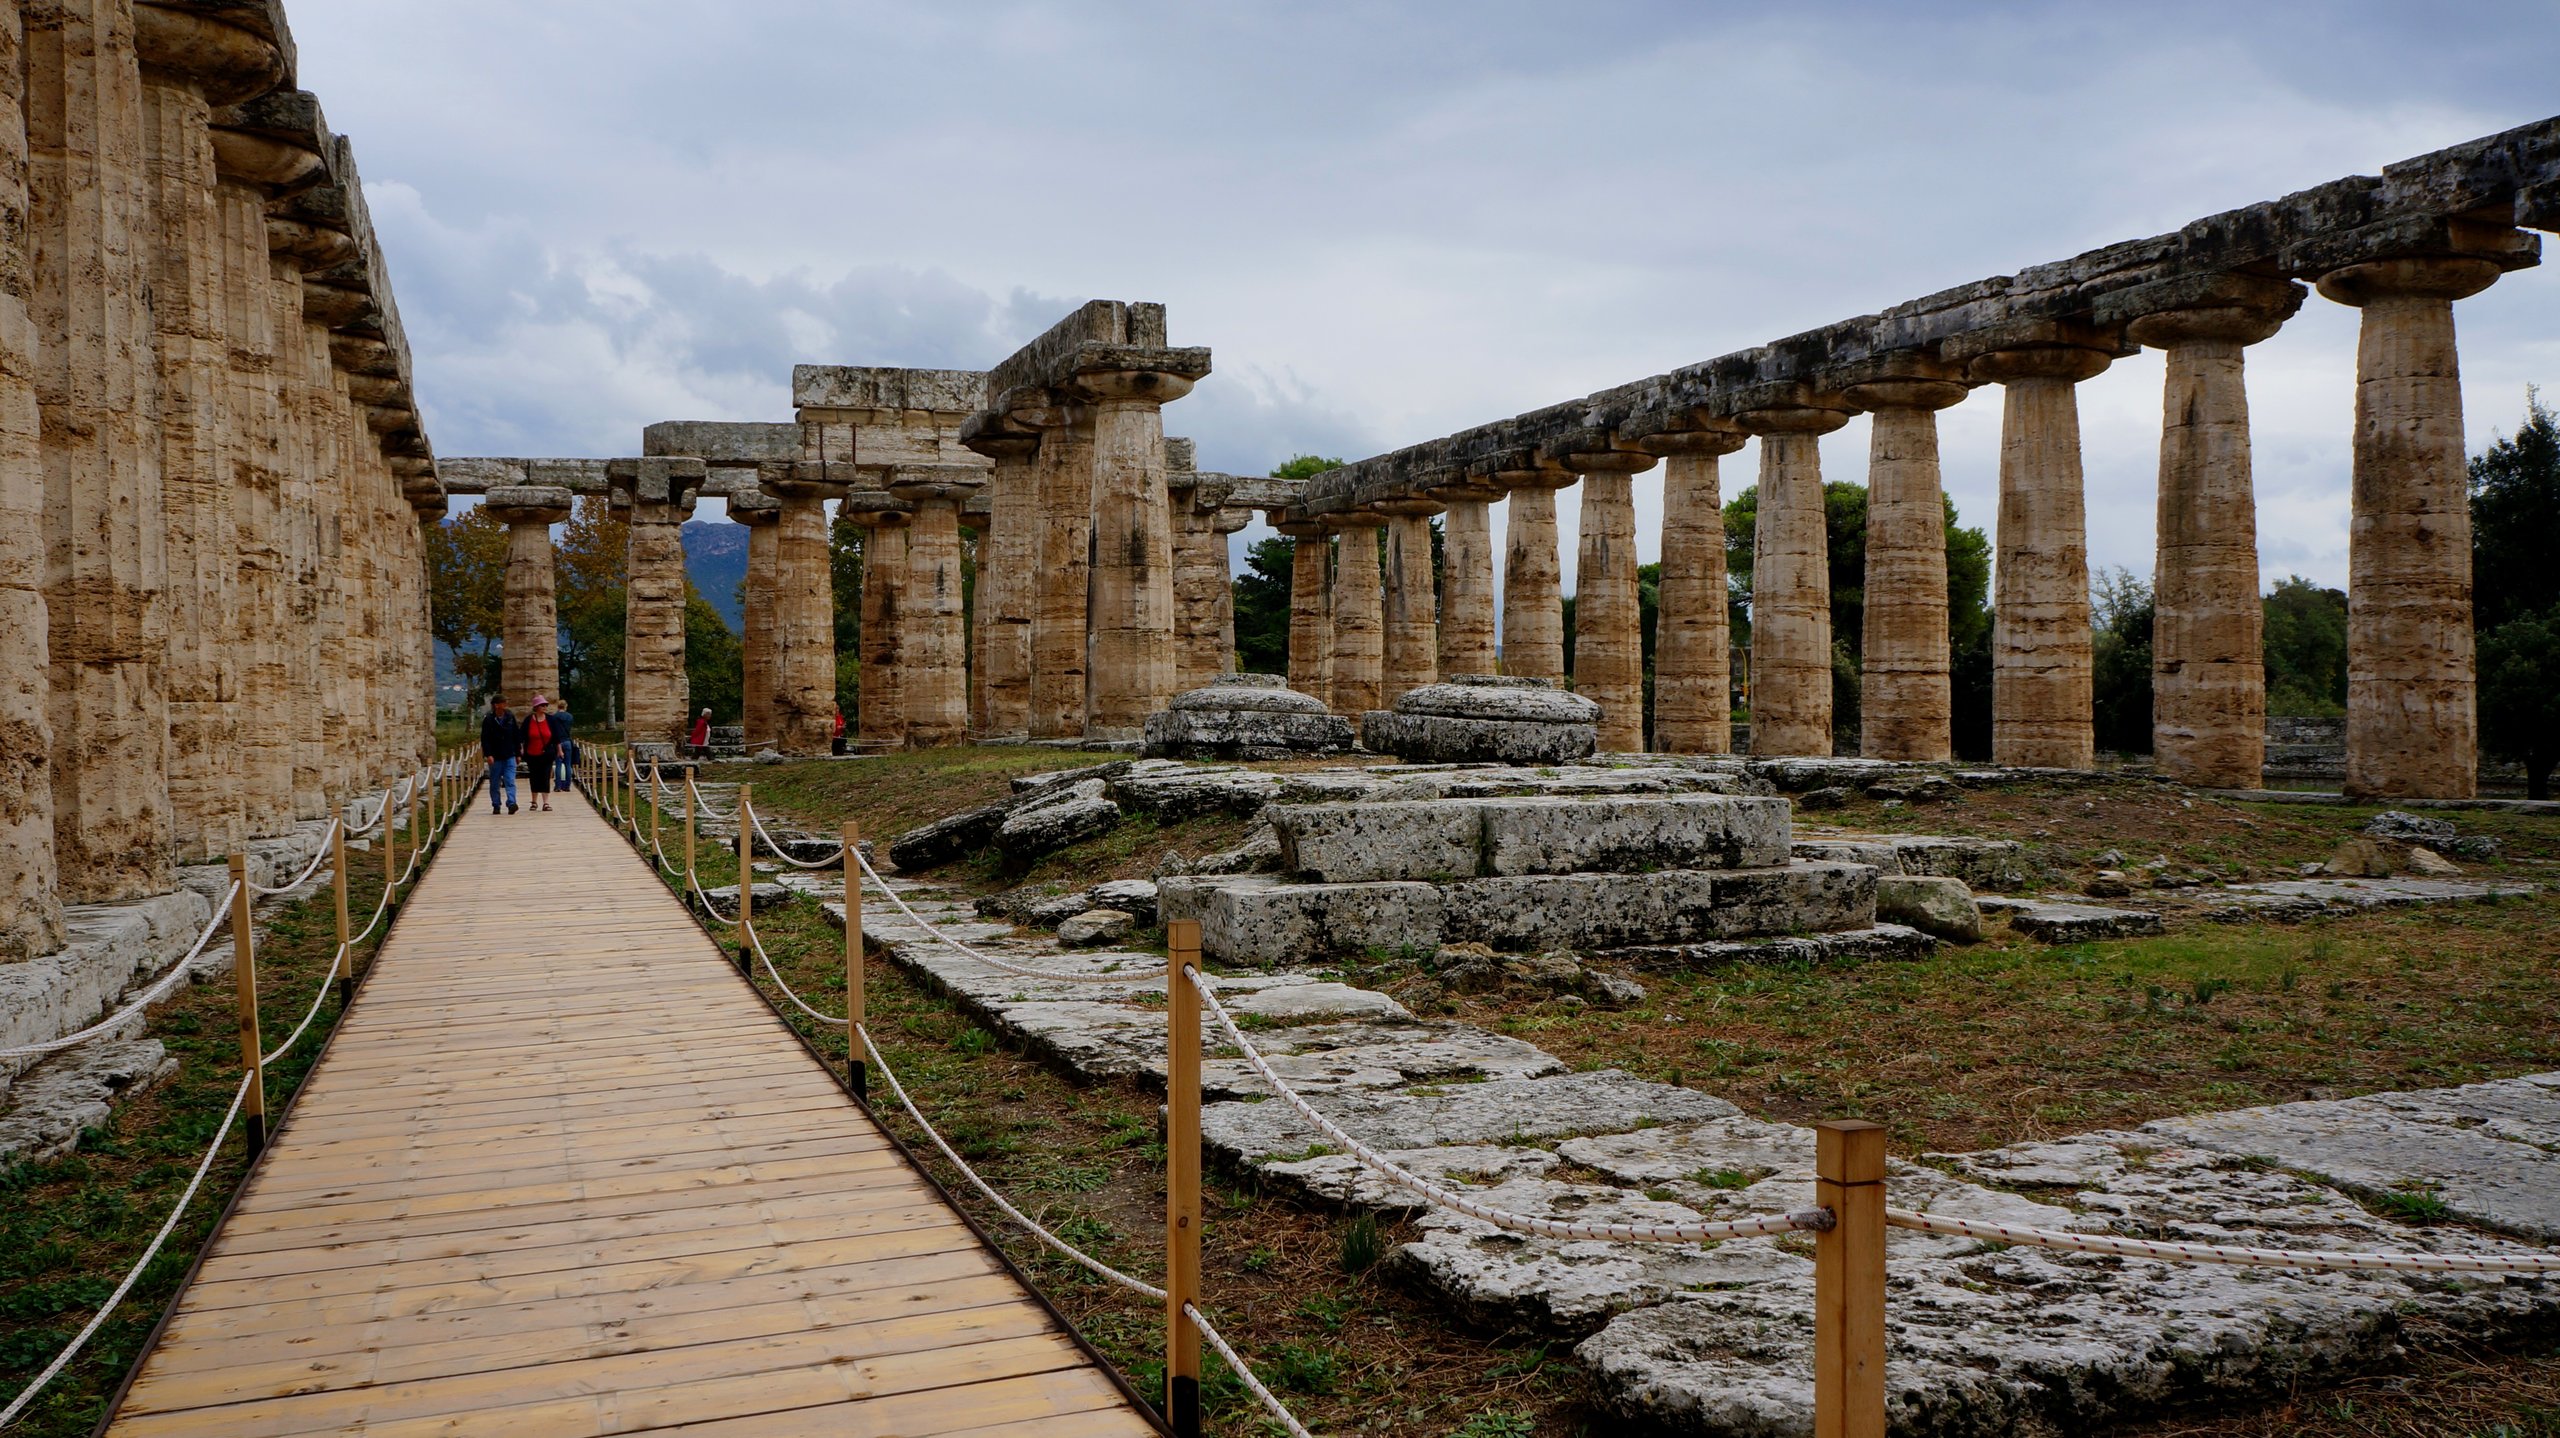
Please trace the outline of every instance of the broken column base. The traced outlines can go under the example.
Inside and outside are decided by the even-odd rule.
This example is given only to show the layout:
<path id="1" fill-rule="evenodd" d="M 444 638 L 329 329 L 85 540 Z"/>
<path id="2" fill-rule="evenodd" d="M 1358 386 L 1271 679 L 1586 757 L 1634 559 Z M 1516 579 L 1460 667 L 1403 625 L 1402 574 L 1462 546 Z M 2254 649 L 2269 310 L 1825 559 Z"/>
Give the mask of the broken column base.
<path id="1" fill-rule="evenodd" d="M 1393 711 L 1368 711 L 1362 718 L 1362 742 L 1367 748 L 1414 763 L 1491 763 L 1553 765 L 1587 758 L 1597 750 L 1598 704 L 1543 681 L 1485 676 L 1462 676 L 1411 690 L 1399 698 Z"/>
<path id="2" fill-rule="evenodd" d="M 1166 709 L 1148 716 L 1142 753 L 1149 758 L 1243 761 L 1266 761 L 1347 753 L 1355 746 L 1351 721 L 1331 713 L 1321 701 L 1287 688 L 1281 675 L 1237 673 L 1216 676 L 1209 685 L 1175 695 Z"/>

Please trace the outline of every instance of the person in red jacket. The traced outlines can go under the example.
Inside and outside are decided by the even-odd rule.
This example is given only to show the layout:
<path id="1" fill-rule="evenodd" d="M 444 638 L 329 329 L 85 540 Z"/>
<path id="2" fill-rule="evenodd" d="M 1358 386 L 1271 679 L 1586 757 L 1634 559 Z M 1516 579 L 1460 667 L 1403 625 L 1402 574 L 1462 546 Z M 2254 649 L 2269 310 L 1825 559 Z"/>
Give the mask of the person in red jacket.
<path id="1" fill-rule="evenodd" d="M 711 723 L 711 710 L 706 707 L 695 717 L 688 735 L 687 743 L 696 759 L 706 757 Z"/>
<path id="2" fill-rule="evenodd" d="M 548 715 L 547 701 L 543 696 L 535 695 L 524 726 L 523 755 L 530 784 L 529 804 L 535 812 L 549 812 L 548 798 L 552 788 L 554 740 Z"/>
<path id="3" fill-rule="evenodd" d="M 835 711 L 832 723 L 832 754 L 843 755 L 846 751 L 846 722 L 839 706 Z"/>

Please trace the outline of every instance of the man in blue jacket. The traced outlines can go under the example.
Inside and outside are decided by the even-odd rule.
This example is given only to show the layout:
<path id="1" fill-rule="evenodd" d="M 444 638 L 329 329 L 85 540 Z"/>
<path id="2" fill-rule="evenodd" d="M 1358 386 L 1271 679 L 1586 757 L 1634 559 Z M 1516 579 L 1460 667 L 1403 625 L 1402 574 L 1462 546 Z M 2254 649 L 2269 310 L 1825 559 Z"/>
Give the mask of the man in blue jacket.
<path id="1" fill-rule="evenodd" d="M 523 745 L 523 726 L 511 713 L 504 697 L 495 697 L 481 727 L 480 748 L 488 767 L 488 782 L 493 814 L 501 812 L 501 793 L 503 789 L 503 813 L 514 814 L 518 808 L 515 782 L 517 758 Z"/>

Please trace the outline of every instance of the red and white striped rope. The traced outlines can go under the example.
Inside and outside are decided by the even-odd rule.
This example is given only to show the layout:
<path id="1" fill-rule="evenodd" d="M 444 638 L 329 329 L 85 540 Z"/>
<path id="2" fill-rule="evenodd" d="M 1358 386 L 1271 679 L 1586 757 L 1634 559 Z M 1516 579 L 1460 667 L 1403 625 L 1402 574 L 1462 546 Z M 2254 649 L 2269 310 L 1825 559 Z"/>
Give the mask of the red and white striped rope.
<path id="1" fill-rule="evenodd" d="M 1887 1208 L 1884 1221 L 1890 1226 L 1944 1235 L 2061 1250 L 2189 1263 L 2296 1268 L 2323 1271 L 2400 1271 L 2490 1273 L 2560 1273 L 2560 1255 L 2544 1254 L 2506 1256 L 2403 1253 L 2343 1253 L 2312 1250 L 2269 1249 L 2151 1240 L 2050 1230 Z"/>

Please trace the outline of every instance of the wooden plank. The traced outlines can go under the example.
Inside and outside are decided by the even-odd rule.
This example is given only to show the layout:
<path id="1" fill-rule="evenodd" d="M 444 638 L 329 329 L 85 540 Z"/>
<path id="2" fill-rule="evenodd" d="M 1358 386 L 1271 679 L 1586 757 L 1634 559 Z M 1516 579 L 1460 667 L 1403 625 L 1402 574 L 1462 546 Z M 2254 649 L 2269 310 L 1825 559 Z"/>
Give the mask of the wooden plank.
<path id="1" fill-rule="evenodd" d="M 110 1434 L 504 1433 L 535 1438 L 655 1429 L 717 1433 L 977 1434 L 997 1438 L 1118 1438 L 1152 1429 L 757 998 L 595 816 L 573 806 L 543 829 L 540 863 L 528 863 L 524 833 L 474 811 L 418 886 L 353 1007 L 112 1420 Z"/>

